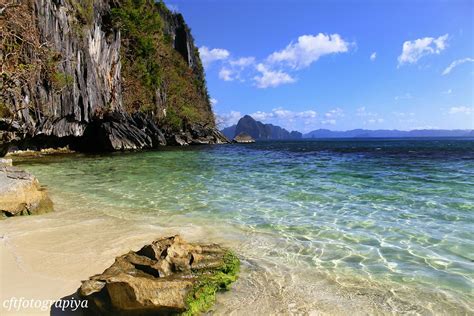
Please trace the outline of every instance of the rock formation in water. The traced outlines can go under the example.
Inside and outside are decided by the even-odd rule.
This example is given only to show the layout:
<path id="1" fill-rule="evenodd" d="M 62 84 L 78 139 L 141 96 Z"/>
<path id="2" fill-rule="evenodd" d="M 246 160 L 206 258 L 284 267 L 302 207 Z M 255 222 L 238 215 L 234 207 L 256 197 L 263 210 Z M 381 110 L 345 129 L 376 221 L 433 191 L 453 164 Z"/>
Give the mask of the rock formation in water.
<path id="1" fill-rule="evenodd" d="M 252 137 L 244 132 L 242 132 L 237 135 L 237 136 L 233 138 L 233 142 L 236 143 L 253 143 L 256 141 Z"/>
<path id="2" fill-rule="evenodd" d="M 0 72 L 0 140 L 2 144 L 0 152 L 4 152 L 5 144 L 9 143 L 21 149 L 69 146 L 81 150 L 117 150 L 151 148 L 168 144 L 218 143 L 227 142 L 226 138 L 216 130 L 199 54 L 190 31 L 181 14 L 170 12 L 163 3 L 150 0 L 14 0 L 7 3 L 2 1 L 0 19 Z"/>
<path id="3" fill-rule="evenodd" d="M 302 138 L 302 134 L 296 131 L 289 132 L 285 129 L 271 124 L 265 124 L 254 119 L 250 115 L 246 115 L 240 119 L 237 125 L 230 126 L 222 130 L 222 133 L 227 137 L 231 139 L 243 132 L 249 135 L 256 140 L 281 140 L 300 139 Z"/>
<path id="4" fill-rule="evenodd" d="M 46 190 L 40 186 L 39 182 L 35 177 L 28 173 L 11 165 L 11 159 L 0 159 L 0 210 L 1 218 L 22 215 L 40 214 L 54 210 L 53 209 L 53 204 L 47 194 Z"/>
<path id="5" fill-rule="evenodd" d="M 217 245 L 193 244 L 186 243 L 178 236 L 159 239 L 135 252 L 132 251 L 117 258 L 114 263 L 101 274 L 94 276 L 83 282 L 79 290 L 79 295 L 89 301 L 89 309 L 84 312 L 96 315 L 165 315 L 182 313 L 188 315 L 195 315 L 206 310 L 214 303 L 216 291 L 225 290 L 237 279 L 240 264 L 238 259 L 229 251 Z"/>

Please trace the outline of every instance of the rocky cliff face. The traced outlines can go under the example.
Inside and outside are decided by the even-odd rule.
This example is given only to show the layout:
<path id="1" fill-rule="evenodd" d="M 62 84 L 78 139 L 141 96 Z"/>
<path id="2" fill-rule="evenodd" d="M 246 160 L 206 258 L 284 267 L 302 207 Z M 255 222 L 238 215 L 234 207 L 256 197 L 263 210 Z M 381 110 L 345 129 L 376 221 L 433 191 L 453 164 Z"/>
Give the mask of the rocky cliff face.
<path id="1" fill-rule="evenodd" d="M 302 134 L 296 131 L 289 132 L 285 129 L 271 124 L 264 124 L 254 119 L 248 115 L 246 115 L 240 119 L 237 125 L 231 126 L 226 128 L 222 131 L 224 135 L 229 138 L 233 138 L 237 135 L 244 133 L 250 135 L 253 139 L 260 140 L 279 140 L 300 139 L 302 138 Z"/>
<path id="2" fill-rule="evenodd" d="M 211 143 L 226 142 L 225 138 L 214 130 L 214 119 L 209 102 L 201 63 L 190 32 L 181 15 L 172 13 L 162 4 L 147 0 L 140 1 L 114 0 L 23 0 L 6 3 L 0 0 L 0 7 L 4 8 L 0 17 L 2 47 L 0 53 L 1 72 L 0 83 L 0 129 L 4 142 L 10 141 L 20 147 L 38 148 L 68 145 L 81 150 L 101 150 L 150 148 L 175 142 L 176 136 L 183 139 L 183 144 L 198 142 Z M 141 41 L 143 33 L 131 34 L 132 25 L 126 23 L 134 20 L 132 14 L 137 10 L 144 10 L 150 14 L 139 17 L 145 21 L 153 21 L 157 26 L 145 39 L 153 40 L 144 44 L 150 46 L 153 54 L 141 55 L 127 48 L 141 46 L 133 41 Z M 187 87 L 187 91 L 169 90 L 175 81 L 180 81 L 180 87 Z M 154 84 L 149 84 L 140 78 L 142 73 L 149 74 Z M 133 68 L 134 64 L 145 65 L 141 72 Z M 204 139 L 193 141 L 196 134 L 205 135 Z M 185 101 L 179 100 L 180 95 L 186 95 Z M 187 75 L 169 76 L 179 72 Z M 167 56 L 157 59 L 159 54 Z"/>

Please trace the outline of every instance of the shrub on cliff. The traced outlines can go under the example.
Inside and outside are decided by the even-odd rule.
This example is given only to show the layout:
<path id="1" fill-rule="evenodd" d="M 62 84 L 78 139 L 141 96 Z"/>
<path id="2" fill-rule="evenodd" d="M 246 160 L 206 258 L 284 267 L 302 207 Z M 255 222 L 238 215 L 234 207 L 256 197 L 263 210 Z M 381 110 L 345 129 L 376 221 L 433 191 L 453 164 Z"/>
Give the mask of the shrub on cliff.
<path id="1" fill-rule="evenodd" d="M 118 7 L 112 8 L 111 17 L 114 26 L 120 28 L 122 35 L 122 51 L 123 101 L 126 108 L 129 112 L 140 111 L 150 113 L 165 126 L 176 130 L 181 129 L 184 125 L 197 122 L 214 125 L 214 120 L 210 106 L 202 68 L 196 50 L 189 53 L 196 55 L 197 64 L 192 68 L 182 54 L 173 47 L 178 39 L 179 34 L 170 34 L 166 27 L 169 23 L 177 21 L 182 23 L 186 33 L 190 33 L 181 16 L 171 13 L 162 2 L 156 2 L 148 0 L 123 0 Z M 191 40 L 190 35 L 184 35 L 186 41 Z"/>

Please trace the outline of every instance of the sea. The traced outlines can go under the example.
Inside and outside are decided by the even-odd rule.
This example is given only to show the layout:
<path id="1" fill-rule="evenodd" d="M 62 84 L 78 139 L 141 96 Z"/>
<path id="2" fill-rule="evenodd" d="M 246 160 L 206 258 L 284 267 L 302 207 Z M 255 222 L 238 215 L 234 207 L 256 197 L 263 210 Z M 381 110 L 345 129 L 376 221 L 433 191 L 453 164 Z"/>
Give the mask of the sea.
<path id="1" fill-rule="evenodd" d="M 129 225 L 145 232 L 153 227 L 172 227 L 176 233 L 198 231 L 196 238 L 206 242 L 219 242 L 232 248 L 242 260 L 240 277 L 233 290 L 220 296 L 212 313 L 219 314 L 371 314 L 474 315 L 474 139 L 348 139 L 281 141 L 263 141 L 252 144 L 236 144 L 166 148 L 161 150 L 97 155 L 76 154 L 20 159 L 16 165 L 33 173 L 48 190 L 57 207 L 57 212 L 42 216 L 58 217 L 57 227 L 71 213 L 78 222 L 95 215 L 120 220 L 119 224 L 88 231 L 100 240 L 104 230 L 110 230 Z M 127 236 L 118 234 L 117 240 Z"/>

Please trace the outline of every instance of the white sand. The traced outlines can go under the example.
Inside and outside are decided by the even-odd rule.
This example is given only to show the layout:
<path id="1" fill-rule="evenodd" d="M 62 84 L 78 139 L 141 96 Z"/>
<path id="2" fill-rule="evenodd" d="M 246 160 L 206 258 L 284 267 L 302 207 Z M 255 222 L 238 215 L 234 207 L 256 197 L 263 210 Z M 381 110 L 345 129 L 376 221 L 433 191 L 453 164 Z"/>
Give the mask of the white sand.
<path id="1" fill-rule="evenodd" d="M 234 230 L 230 227 L 219 227 L 216 223 L 211 226 L 198 225 L 194 223 L 165 227 L 137 220 L 115 218 L 97 212 L 81 210 L 67 211 L 62 210 L 63 206 L 59 201 L 55 212 L 42 215 L 11 218 L 0 221 L 0 252 L 1 256 L 0 315 L 50 315 L 50 310 L 24 309 L 17 311 L 7 311 L 2 303 L 12 297 L 39 300 L 56 300 L 74 293 L 80 285 L 80 281 L 101 272 L 113 262 L 115 257 L 127 252 L 131 249 L 135 250 L 158 237 L 179 234 L 190 241 L 218 242 L 237 251 L 242 260 L 242 270 L 240 276 L 232 291 L 220 295 L 212 313 L 219 315 L 316 314 L 364 314 L 374 312 L 385 313 L 370 296 L 360 295 L 353 295 L 340 291 L 310 268 L 306 269 L 290 265 L 284 265 L 265 259 L 259 251 L 259 245 L 277 243 L 274 239 L 248 232 Z M 184 218 L 168 222 L 186 223 Z"/>

